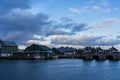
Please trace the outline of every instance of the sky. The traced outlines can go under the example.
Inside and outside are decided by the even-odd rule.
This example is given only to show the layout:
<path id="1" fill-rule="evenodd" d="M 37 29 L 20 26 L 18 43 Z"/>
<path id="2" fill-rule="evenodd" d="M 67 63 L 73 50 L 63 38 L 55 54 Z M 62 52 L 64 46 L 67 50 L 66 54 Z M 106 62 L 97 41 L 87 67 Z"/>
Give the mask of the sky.
<path id="1" fill-rule="evenodd" d="M 119 6 L 120 2 L 119 0 L 0 0 L 0 39 L 2 40 L 11 41 L 15 41 L 18 45 L 20 49 L 24 49 L 27 46 L 33 44 L 37 44 L 46 45 L 52 48 L 53 47 L 67 46 L 77 48 L 81 48 L 87 46 L 100 46 L 104 48 L 110 48 L 108 47 L 114 46 L 118 49 L 120 50 L 120 4 Z"/>

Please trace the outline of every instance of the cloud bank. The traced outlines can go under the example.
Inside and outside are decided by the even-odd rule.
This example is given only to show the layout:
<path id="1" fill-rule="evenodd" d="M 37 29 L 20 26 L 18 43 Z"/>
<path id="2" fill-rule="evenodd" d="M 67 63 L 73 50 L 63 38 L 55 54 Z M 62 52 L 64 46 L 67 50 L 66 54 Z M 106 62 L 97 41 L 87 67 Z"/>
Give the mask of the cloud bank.
<path id="1" fill-rule="evenodd" d="M 0 3 L 0 39 L 8 40 L 12 41 L 16 41 L 18 45 L 22 46 L 34 43 L 41 44 L 53 45 L 57 46 L 58 45 L 74 45 L 87 46 L 91 45 L 100 46 L 104 45 L 108 46 L 115 45 L 119 45 L 120 43 L 120 39 L 118 35 L 116 38 L 109 38 L 109 36 L 91 35 L 85 33 L 90 30 L 91 30 L 95 27 L 102 27 L 111 26 L 114 24 L 119 23 L 120 20 L 115 18 L 110 18 L 102 21 L 91 26 L 87 23 L 76 22 L 72 19 L 67 17 L 63 17 L 59 20 L 57 21 L 53 21 L 55 20 L 51 19 L 51 16 L 46 13 L 40 12 L 35 14 L 31 12 L 32 4 L 32 0 L 14 0 L 12 3 L 11 0 L 1 0 Z M 80 13 L 78 14 L 84 13 L 91 12 L 90 9 L 99 11 L 103 11 L 103 9 L 101 9 L 100 5 L 98 6 L 83 6 L 82 8 L 78 9 L 74 8 L 70 8 L 70 12 L 71 11 L 75 13 Z M 102 3 L 100 4 L 106 6 L 109 4 L 107 3 Z M 109 8 L 104 8 L 107 9 Z"/>

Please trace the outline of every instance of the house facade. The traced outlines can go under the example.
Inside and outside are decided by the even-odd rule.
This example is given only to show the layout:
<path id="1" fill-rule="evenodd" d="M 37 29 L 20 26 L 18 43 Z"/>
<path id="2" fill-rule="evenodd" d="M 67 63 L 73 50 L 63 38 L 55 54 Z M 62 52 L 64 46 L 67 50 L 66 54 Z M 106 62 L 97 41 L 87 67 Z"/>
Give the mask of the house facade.
<path id="1" fill-rule="evenodd" d="M 100 47 L 97 47 L 96 49 L 96 53 L 97 55 L 104 54 L 104 50 Z"/>
<path id="2" fill-rule="evenodd" d="M 12 54 L 17 52 L 18 48 L 17 44 L 15 42 L 11 41 L 6 41 L 0 40 L 0 55 L 3 56 L 11 56 Z"/>
<path id="3" fill-rule="evenodd" d="M 59 50 L 58 51 L 65 55 L 75 55 L 76 51 L 77 50 L 71 47 L 61 47 L 57 49 Z"/>
<path id="4" fill-rule="evenodd" d="M 103 60 L 107 59 L 107 53 L 106 55 L 104 51 L 101 47 L 97 47 L 96 50 L 95 59 L 99 60 Z"/>
<path id="5" fill-rule="evenodd" d="M 29 46 L 24 50 L 24 54 L 25 52 L 28 56 L 29 57 L 48 57 L 52 55 L 52 50 L 48 47 L 44 45 L 33 44 Z"/>
<path id="6" fill-rule="evenodd" d="M 92 51 L 92 47 L 85 47 L 83 50 L 83 55 L 84 53 L 83 59 L 89 60 L 93 59 Z"/>
<path id="7" fill-rule="evenodd" d="M 83 53 L 86 54 L 92 54 L 92 48 L 90 47 L 86 47 L 83 49 Z"/>
<path id="8" fill-rule="evenodd" d="M 109 52 L 110 54 L 114 54 L 118 53 L 118 51 L 115 47 L 111 46 L 113 47 L 109 48 Z"/>

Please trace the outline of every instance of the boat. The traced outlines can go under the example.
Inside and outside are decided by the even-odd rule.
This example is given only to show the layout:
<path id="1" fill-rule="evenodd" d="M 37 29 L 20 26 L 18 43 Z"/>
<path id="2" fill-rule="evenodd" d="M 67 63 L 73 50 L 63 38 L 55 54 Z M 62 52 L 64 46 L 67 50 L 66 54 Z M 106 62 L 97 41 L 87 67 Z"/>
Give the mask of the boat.
<path id="1" fill-rule="evenodd" d="M 52 59 L 58 59 L 58 55 L 54 55 L 56 56 L 52 56 Z"/>
<path id="2" fill-rule="evenodd" d="M 42 59 L 41 58 L 41 56 L 34 56 L 33 59 L 38 60 Z"/>

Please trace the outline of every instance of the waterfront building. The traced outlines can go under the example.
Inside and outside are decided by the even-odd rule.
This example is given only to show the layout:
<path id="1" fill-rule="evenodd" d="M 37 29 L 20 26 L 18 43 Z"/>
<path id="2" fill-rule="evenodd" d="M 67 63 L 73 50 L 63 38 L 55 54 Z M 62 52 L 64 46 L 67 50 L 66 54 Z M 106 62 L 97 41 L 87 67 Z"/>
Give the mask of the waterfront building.
<path id="1" fill-rule="evenodd" d="M 6 41 L 0 40 L 0 51 L 1 57 L 8 57 L 13 55 L 13 53 L 17 53 L 18 47 L 16 43 L 12 41 Z"/>
<path id="2" fill-rule="evenodd" d="M 64 55 L 62 54 L 61 53 L 58 49 L 54 47 L 53 49 L 52 47 L 53 55 Z"/>
<path id="3" fill-rule="evenodd" d="M 24 50 L 25 55 L 26 53 L 28 57 L 50 57 L 52 54 L 52 50 L 48 47 L 44 45 L 33 44 L 29 46 Z"/>
<path id="4" fill-rule="evenodd" d="M 61 47 L 59 49 L 58 47 L 58 51 L 62 54 L 67 55 L 75 55 L 75 54 L 77 50 L 71 47 Z"/>
<path id="5" fill-rule="evenodd" d="M 98 47 L 96 49 L 96 53 L 95 58 L 101 60 L 103 60 L 107 58 L 107 56 L 102 48 Z"/>
<path id="6" fill-rule="evenodd" d="M 114 47 L 113 46 L 110 48 L 109 49 L 110 54 L 114 54 L 118 53 L 118 50 Z"/>
<path id="7" fill-rule="evenodd" d="M 96 50 L 96 54 L 104 54 L 104 51 L 101 47 L 97 47 Z"/>
<path id="8" fill-rule="evenodd" d="M 112 46 L 113 47 L 109 48 L 109 52 L 108 56 L 109 54 L 109 59 L 117 60 L 120 59 L 120 55 L 118 50 L 114 47 Z"/>
<path id="9" fill-rule="evenodd" d="M 90 60 L 88 59 L 93 59 L 92 47 L 86 47 L 83 49 L 84 59 Z"/>
<path id="10" fill-rule="evenodd" d="M 92 54 L 92 48 L 90 47 L 85 47 L 83 50 L 83 52 L 85 55 L 88 54 Z"/>

